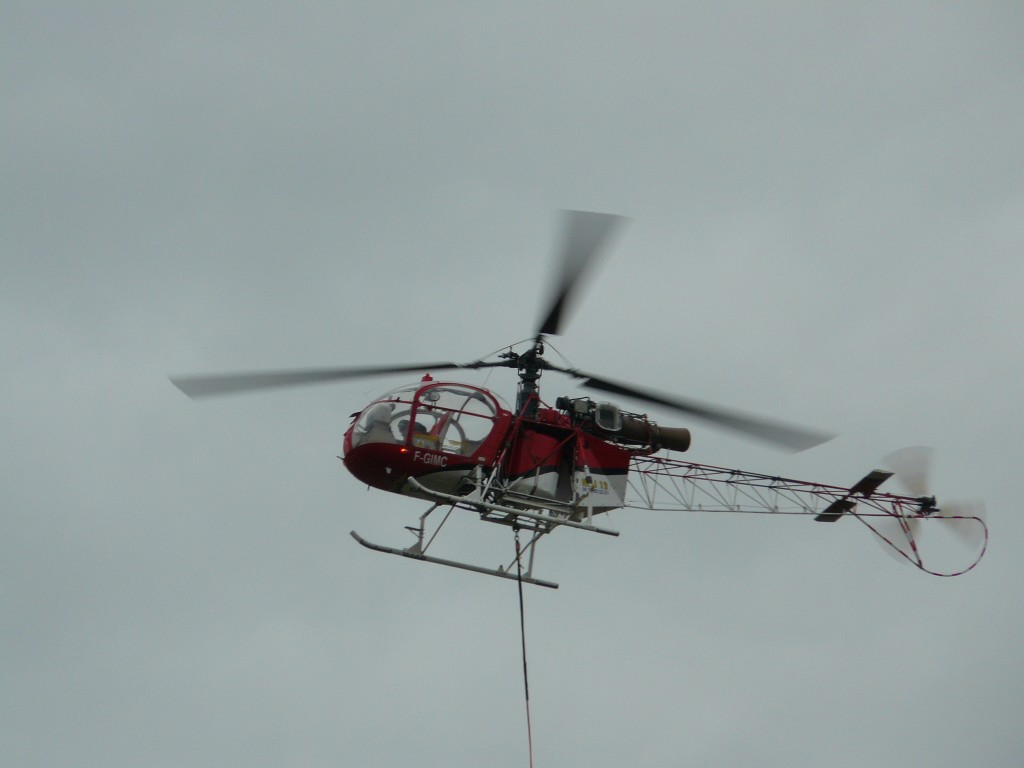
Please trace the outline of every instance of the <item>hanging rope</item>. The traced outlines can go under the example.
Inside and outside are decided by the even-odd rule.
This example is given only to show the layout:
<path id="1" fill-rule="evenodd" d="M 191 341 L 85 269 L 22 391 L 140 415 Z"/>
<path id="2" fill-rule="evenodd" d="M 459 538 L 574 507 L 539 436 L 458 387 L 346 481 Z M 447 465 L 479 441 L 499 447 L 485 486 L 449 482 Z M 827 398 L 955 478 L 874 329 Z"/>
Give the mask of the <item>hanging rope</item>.
<path id="1" fill-rule="evenodd" d="M 533 768 L 532 739 L 527 661 L 524 604 L 519 526 L 514 524 L 517 573 L 522 655 L 528 742 L 529 766 Z"/>

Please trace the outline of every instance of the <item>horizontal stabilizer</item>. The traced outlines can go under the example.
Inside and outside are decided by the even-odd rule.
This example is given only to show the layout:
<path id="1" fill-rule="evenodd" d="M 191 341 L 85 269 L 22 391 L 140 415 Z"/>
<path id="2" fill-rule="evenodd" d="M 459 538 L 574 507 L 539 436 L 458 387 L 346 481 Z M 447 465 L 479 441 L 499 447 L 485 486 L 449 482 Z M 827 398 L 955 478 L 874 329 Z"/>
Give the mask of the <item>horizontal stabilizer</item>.
<path id="1" fill-rule="evenodd" d="M 856 495 L 858 494 L 866 497 L 874 493 L 883 482 L 893 476 L 893 473 L 877 469 L 872 471 L 857 483 L 850 489 L 850 495 Z"/>
<path id="2" fill-rule="evenodd" d="M 857 504 L 847 498 L 842 498 L 835 501 L 814 519 L 819 522 L 835 522 L 841 517 L 855 508 Z"/>
<path id="3" fill-rule="evenodd" d="M 816 522 L 835 522 L 846 513 L 850 512 L 856 507 L 856 503 L 849 498 L 856 495 L 870 497 L 884 481 L 892 477 L 892 473 L 881 470 L 873 470 L 851 487 L 847 496 L 836 500 L 820 514 L 815 517 Z"/>

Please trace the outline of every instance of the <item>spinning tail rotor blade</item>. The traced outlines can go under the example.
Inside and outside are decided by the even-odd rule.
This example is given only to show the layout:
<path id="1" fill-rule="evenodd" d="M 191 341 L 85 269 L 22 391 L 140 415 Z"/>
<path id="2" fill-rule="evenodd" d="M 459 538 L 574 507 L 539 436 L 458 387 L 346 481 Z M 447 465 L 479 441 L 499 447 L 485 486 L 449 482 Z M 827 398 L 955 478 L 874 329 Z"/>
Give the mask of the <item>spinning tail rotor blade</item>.
<path id="1" fill-rule="evenodd" d="M 920 498 L 922 502 L 934 504 L 934 499 L 930 494 L 929 478 L 933 453 L 932 449 L 922 446 L 914 446 L 895 451 L 883 459 L 883 464 L 893 471 L 898 480 L 912 495 Z M 944 521 L 946 529 L 953 533 L 964 543 L 974 549 L 980 548 L 985 543 L 986 529 L 983 503 L 979 501 L 944 503 L 929 516 Z M 878 533 L 895 542 L 913 540 L 919 530 L 922 517 L 905 517 L 887 521 L 878 527 Z"/>
<path id="2" fill-rule="evenodd" d="M 943 505 L 935 516 L 944 520 L 947 528 L 963 542 L 974 550 L 978 549 L 984 544 L 987 525 L 983 501 L 971 501 L 969 502 L 955 502 Z"/>
<path id="3" fill-rule="evenodd" d="M 911 446 L 893 452 L 882 458 L 882 465 L 891 470 L 900 484 L 912 495 L 924 499 L 928 498 L 930 470 L 933 453 L 931 448 L 924 446 Z M 876 533 L 886 541 L 882 542 L 887 552 L 899 559 L 898 554 L 889 550 L 893 548 L 912 561 L 919 561 L 916 549 L 916 538 L 920 529 L 921 517 L 912 516 L 897 516 L 883 520 L 876 524 Z"/>
<path id="4" fill-rule="evenodd" d="M 933 449 L 923 446 L 912 446 L 895 451 L 884 457 L 882 461 L 885 466 L 890 469 L 911 495 L 922 497 L 928 497 L 930 470 L 933 454 Z"/>
<path id="5" fill-rule="evenodd" d="M 617 215 L 578 211 L 564 211 L 564 231 L 562 247 L 558 258 L 559 270 L 545 314 L 538 328 L 538 335 L 558 334 L 572 303 L 573 295 L 580 284 L 589 266 L 593 263 L 615 228 L 626 219 Z"/>
<path id="6" fill-rule="evenodd" d="M 797 427 L 680 398 L 644 390 L 628 385 L 618 383 L 575 370 L 558 369 L 582 380 L 582 386 L 667 407 L 749 436 L 795 451 L 802 451 L 826 442 L 834 436 Z"/>
<path id="7" fill-rule="evenodd" d="M 921 519 L 916 517 L 884 516 L 881 520 L 874 523 L 872 527 L 880 544 L 887 553 L 898 561 L 910 560 L 917 563 L 916 540 L 920 525 Z"/>
<path id="8" fill-rule="evenodd" d="M 488 364 L 480 362 L 461 364 L 450 362 L 437 362 L 409 365 L 311 369 L 171 377 L 171 382 L 185 394 L 194 399 L 268 389 L 307 385 L 356 378 L 398 373 L 431 371 L 458 368 L 473 368 L 484 367 Z"/>

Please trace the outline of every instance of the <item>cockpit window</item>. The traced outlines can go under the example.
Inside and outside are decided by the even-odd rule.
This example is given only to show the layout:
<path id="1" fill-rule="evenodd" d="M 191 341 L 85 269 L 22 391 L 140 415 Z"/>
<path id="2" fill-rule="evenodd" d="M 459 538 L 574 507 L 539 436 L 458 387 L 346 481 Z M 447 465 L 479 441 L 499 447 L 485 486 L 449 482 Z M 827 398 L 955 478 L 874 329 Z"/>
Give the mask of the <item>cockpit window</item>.
<path id="1" fill-rule="evenodd" d="M 427 386 L 421 383 L 392 390 L 379 398 L 359 415 L 351 437 L 353 447 L 366 443 L 406 444 L 417 448 L 467 456 L 473 455 L 493 429 L 499 406 L 493 397 L 481 390 L 457 384 L 439 384 Z"/>
<path id="2" fill-rule="evenodd" d="M 421 390 L 417 399 L 412 437 L 413 446 L 462 455 L 472 455 L 492 431 L 497 413 L 497 408 L 493 399 L 480 390 L 455 384 L 439 384 Z"/>
<path id="3" fill-rule="evenodd" d="M 353 447 L 366 443 L 381 443 L 404 444 L 407 439 L 407 430 L 403 431 L 402 422 L 407 428 L 415 394 L 421 385 L 413 384 L 394 389 L 384 394 L 360 414 L 353 430 L 352 442 Z"/>

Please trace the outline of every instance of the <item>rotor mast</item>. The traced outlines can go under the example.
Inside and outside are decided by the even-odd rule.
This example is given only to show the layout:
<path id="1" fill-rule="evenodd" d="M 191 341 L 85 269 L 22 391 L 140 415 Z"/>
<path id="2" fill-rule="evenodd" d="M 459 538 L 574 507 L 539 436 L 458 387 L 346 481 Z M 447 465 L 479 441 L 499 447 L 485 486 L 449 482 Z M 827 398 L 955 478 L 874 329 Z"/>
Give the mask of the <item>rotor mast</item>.
<path id="1" fill-rule="evenodd" d="M 530 419 L 536 419 L 539 407 L 539 380 L 543 369 L 547 367 L 542 358 L 544 351 L 543 337 L 538 335 L 530 349 L 523 353 L 517 353 L 511 350 L 499 356 L 509 361 L 504 365 L 517 368 L 520 381 L 517 391 L 516 415 Z"/>

